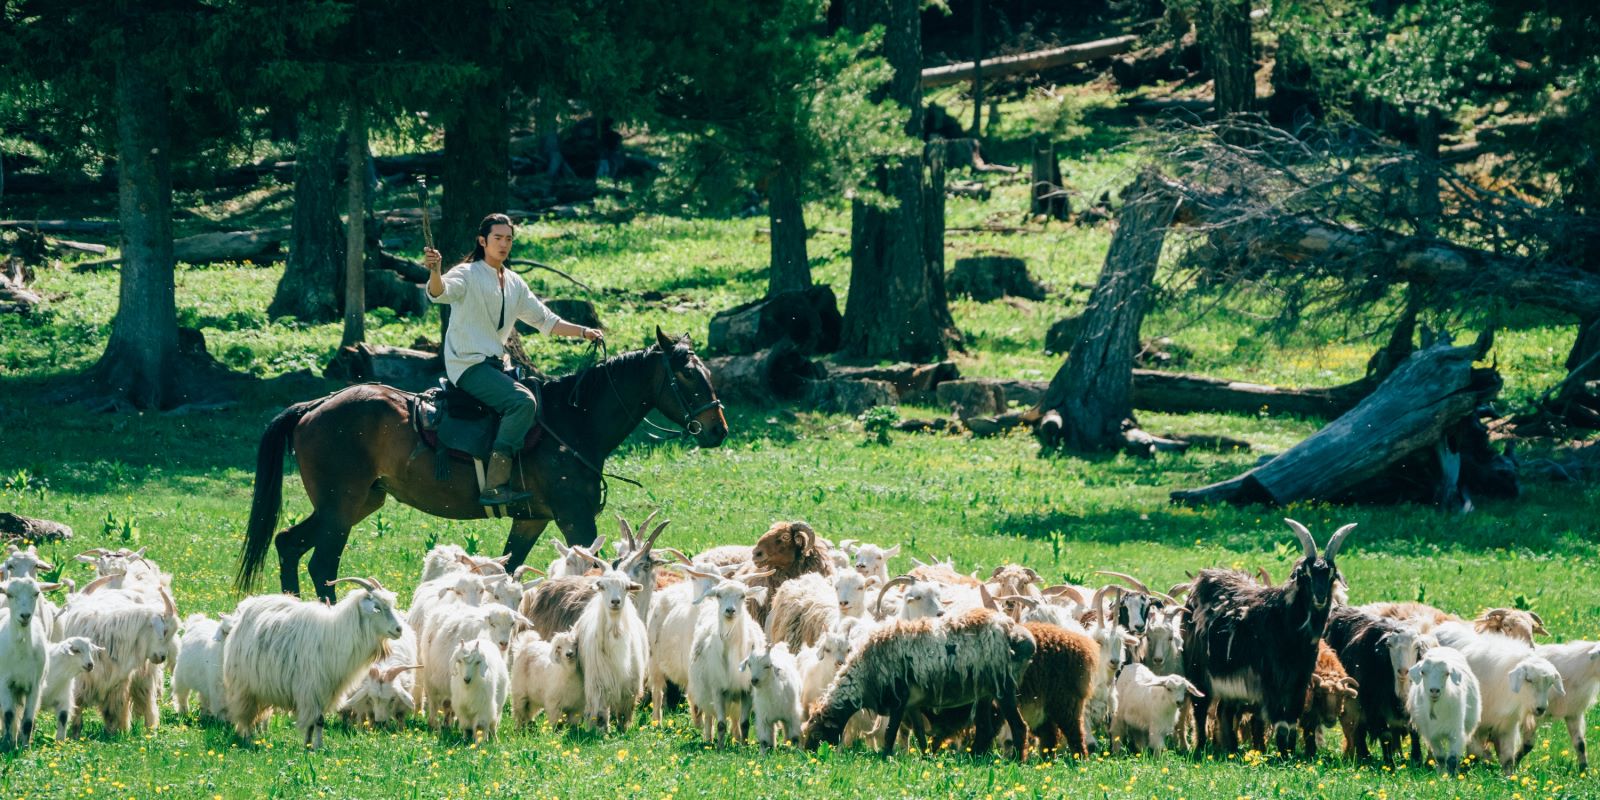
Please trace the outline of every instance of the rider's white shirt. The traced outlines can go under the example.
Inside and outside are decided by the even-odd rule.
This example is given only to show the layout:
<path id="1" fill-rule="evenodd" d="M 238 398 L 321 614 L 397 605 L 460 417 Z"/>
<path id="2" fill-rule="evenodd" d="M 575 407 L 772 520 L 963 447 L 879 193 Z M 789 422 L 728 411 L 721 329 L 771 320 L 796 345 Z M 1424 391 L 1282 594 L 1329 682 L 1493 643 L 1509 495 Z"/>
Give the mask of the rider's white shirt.
<path id="1" fill-rule="evenodd" d="M 499 358 L 505 355 L 505 346 L 519 319 L 547 336 L 561 319 L 534 295 L 520 275 L 508 269 L 504 271 L 504 291 L 495 269 L 482 260 L 457 265 L 442 275 L 443 293 L 437 297 L 429 296 L 433 302 L 449 304 L 453 307 L 443 349 L 446 373 L 451 382 L 458 382 L 462 371 L 489 358 Z"/>

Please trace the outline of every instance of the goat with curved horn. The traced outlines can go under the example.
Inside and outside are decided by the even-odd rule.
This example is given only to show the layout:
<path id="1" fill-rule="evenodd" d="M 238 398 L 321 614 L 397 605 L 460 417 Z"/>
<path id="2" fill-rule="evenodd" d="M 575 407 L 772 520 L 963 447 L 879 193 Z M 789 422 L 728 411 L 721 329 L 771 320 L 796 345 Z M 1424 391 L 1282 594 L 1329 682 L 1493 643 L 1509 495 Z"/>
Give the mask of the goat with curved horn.
<path id="1" fill-rule="evenodd" d="M 1003 602 L 1013 602 L 1025 604 L 1030 608 L 1034 608 L 1038 606 L 1041 599 L 1024 595 L 1007 594 L 994 599 Z"/>
<path id="2" fill-rule="evenodd" d="M 908 585 L 914 583 L 916 579 L 912 576 L 904 574 L 893 578 L 882 587 L 874 605 L 874 616 L 878 617 L 882 617 L 882 599 L 890 588 L 901 583 Z"/>
<path id="3" fill-rule="evenodd" d="M 992 611 L 1000 612 L 1000 609 L 993 596 L 989 593 L 985 584 L 980 583 L 978 587 L 983 607 Z"/>
<path id="4" fill-rule="evenodd" d="M 1190 583 L 1181 583 L 1175 584 L 1168 589 L 1167 593 L 1174 598 L 1180 598 L 1189 593 L 1193 586 L 1192 582 Z"/>
<path id="5" fill-rule="evenodd" d="M 1097 574 L 1120 578 L 1128 582 L 1132 588 L 1141 593 L 1148 595 L 1152 594 L 1149 588 L 1141 581 L 1129 575 L 1123 573 L 1110 571 L 1101 570 L 1096 572 Z"/>
<path id="6" fill-rule="evenodd" d="M 327 586 L 331 587 L 341 583 L 354 583 L 369 591 L 376 591 L 382 587 L 374 580 L 367 578 L 350 576 L 337 578 L 326 582 Z"/>
<path id="7" fill-rule="evenodd" d="M 676 548 L 664 547 L 659 550 L 677 559 L 683 564 L 693 564 L 692 560 L 684 553 Z"/>
<path id="8" fill-rule="evenodd" d="M 1288 517 L 1284 520 L 1295 533 L 1303 549 L 1303 556 L 1309 561 L 1315 561 L 1318 557 L 1316 542 L 1310 531 L 1301 523 Z"/>

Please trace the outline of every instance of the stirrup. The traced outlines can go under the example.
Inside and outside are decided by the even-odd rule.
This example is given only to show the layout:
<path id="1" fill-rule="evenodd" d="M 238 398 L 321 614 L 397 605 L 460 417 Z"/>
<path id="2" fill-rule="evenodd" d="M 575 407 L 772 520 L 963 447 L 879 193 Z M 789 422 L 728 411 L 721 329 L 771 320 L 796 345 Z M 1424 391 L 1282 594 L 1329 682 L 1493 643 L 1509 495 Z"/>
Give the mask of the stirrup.
<path id="1" fill-rule="evenodd" d="M 511 490 L 509 484 L 490 489 L 482 493 L 478 499 L 479 504 L 483 506 L 497 506 L 523 502 L 532 498 L 532 492 Z"/>

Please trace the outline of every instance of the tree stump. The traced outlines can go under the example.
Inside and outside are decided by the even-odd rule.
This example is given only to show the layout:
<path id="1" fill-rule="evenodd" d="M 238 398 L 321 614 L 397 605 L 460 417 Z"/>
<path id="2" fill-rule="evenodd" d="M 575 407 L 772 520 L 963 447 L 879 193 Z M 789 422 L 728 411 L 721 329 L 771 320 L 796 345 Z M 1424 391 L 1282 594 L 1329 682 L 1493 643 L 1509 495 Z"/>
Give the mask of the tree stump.
<path id="1" fill-rule="evenodd" d="M 1007 296 L 1039 301 L 1046 299 L 1047 288 L 1028 273 L 1025 260 L 1008 254 L 990 254 L 958 259 L 946 279 L 946 288 L 951 295 L 967 296 L 978 302 L 988 302 Z"/>
<path id="2" fill-rule="evenodd" d="M 894 387 L 886 381 L 829 379 L 811 382 L 808 392 L 808 403 L 814 410 L 829 413 L 842 413 L 854 416 L 872 407 L 896 404 L 896 393 Z"/>
<path id="3" fill-rule="evenodd" d="M 826 371 L 785 341 L 756 354 L 705 358 L 715 391 L 724 401 L 768 404 L 800 400 L 809 396 L 811 383 L 828 377 Z"/>
<path id="4" fill-rule="evenodd" d="M 1375 497 L 1352 494 L 1351 490 L 1375 478 L 1418 452 L 1440 459 L 1440 473 L 1452 484 L 1445 494 L 1454 494 L 1477 479 L 1471 468 L 1462 477 L 1462 448 L 1447 435 L 1465 419 L 1474 417 L 1474 410 L 1497 394 L 1501 381 L 1493 369 L 1474 369 L 1471 364 L 1486 352 L 1490 338 L 1487 334 L 1472 346 L 1453 347 L 1445 340 L 1414 353 L 1359 404 L 1298 445 L 1233 479 L 1204 487 L 1170 493 L 1174 502 L 1197 504 L 1216 502 L 1288 504 L 1303 501 L 1369 500 Z M 1486 461 L 1486 469 L 1500 469 Z"/>
<path id="5" fill-rule="evenodd" d="M 1033 148 L 1032 185 L 1030 213 L 1035 216 L 1041 216 L 1066 221 L 1070 215 L 1070 206 L 1053 142 L 1044 136 L 1035 140 Z"/>
<path id="6" fill-rule="evenodd" d="M 941 361 L 930 364 L 896 364 L 877 366 L 849 366 L 833 364 L 826 364 L 827 375 L 830 379 L 861 380 L 879 380 L 888 382 L 893 388 L 900 403 L 928 402 L 935 399 L 934 393 L 937 386 L 947 381 L 959 379 L 959 371 L 953 361 Z"/>
<path id="7" fill-rule="evenodd" d="M 598 313 L 593 303 L 587 300 L 577 299 L 550 299 L 545 301 L 546 306 L 564 320 L 584 327 L 597 328 L 602 327 Z"/>
<path id="8" fill-rule="evenodd" d="M 324 377 L 353 383 L 378 382 L 409 390 L 421 390 L 435 385 L 444 372 L 443 358 L 437 354 L 411 349 L 361 343 L 356 345 L 341 347 L 324 371 Z"/>
<path id="9" fill-rule="evenodd" d="M 1006 410 L 1007 400 L 1005 390 L 993 380 L 956 380 L 939 383 L 936 389 L 936 394 L 939 404 L 946 407 L 955 406 L 959 417 L 994 416 Z"/>
<path id="10" fill-rule="evenodd" d="M 820 285 L 803 291 L 784 292 L 717 313 L 710 322 L 707 346 L 709 351 L 737 355 L 751 354 L 770 348 L 787 338 L 801 353 L 812 354 L 832 353 L 839 348 L 842 323 L 836 296 L 830 286 Z"/>

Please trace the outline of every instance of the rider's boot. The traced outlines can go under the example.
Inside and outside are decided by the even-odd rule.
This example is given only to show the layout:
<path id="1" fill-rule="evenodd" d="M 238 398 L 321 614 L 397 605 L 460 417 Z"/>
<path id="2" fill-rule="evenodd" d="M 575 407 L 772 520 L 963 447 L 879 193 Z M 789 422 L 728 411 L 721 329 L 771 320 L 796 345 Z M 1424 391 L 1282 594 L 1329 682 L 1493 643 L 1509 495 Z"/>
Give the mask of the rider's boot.
<path id="1" fill-rule="evenodd" d="M 495 451 L 492 455 L 486 470 L 485 479 L 485 489 L 478 500 L 480 504 L 486 506 L 503 505 L 525 501 L 532 497 L 531 493 L 512 489 L 509 484 L 513 463 L 512 458 L 503 452 Z"/>

